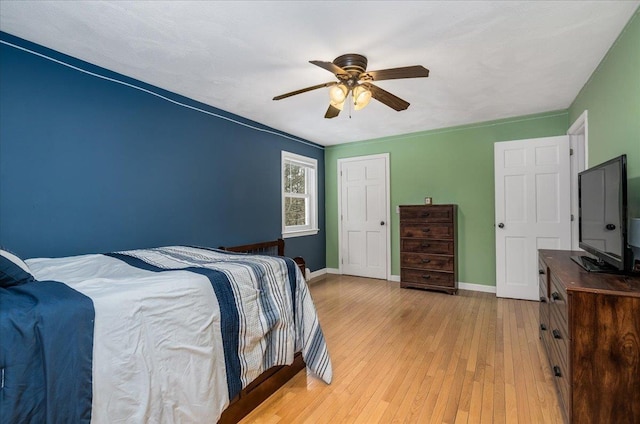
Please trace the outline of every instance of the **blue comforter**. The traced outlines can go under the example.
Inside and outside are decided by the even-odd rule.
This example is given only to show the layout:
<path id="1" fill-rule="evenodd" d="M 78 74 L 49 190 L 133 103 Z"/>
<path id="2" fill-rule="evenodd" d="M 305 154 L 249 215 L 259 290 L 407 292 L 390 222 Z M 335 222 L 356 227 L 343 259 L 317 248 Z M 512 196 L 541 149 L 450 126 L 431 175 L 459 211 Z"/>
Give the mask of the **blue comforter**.
<path id="1" fill-rule="evenodd" d="M 88 423 L 91 417 L 92 379 L 92 352 L 94 311 L 91 299 L 59 282 L 41 281 L 8 288 L 0 288 L 0 423 Z"/>
<path id="2" fill-rule="evenodd" d="M 293 261 L 285 258 L 232 254 L 215 250 L 180 246 L 54 259 L 36 259 L 27 261 L 36 278 L 59 281 L 36 281 L 0 291 L 0 423 L 163 422 L 210 422 L 216 420 L 229 402 L 260 373 L 272 366 L 292 363 L 294 351 L 301 351 L 310 371 L 329 383 L 331 379 L 331 366 L 323 337 L 307 287 Z"/>

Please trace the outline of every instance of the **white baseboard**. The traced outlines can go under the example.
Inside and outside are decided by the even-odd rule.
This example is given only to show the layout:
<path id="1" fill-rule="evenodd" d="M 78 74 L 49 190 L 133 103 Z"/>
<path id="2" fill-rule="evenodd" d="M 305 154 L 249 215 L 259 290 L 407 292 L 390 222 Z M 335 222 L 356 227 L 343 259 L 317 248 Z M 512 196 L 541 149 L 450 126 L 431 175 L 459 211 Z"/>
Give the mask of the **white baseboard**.
<path id="1" fill-rule="evenodd" d="M 459 289 L 467 290 L 472 291 L 492 293 L 496 294 L 496 286 L 491 286 L 479 284 L 459 282 L 458 285 Z"/>
<path id="2" fill-rule="evenodd" d="M 492 293 L 496 294 L 496 287 L 486 285 L 471 283 L 459 282 L 458 285 L 459 289 L 472 291 Z M 340 274 L 339 269 L 333 268 L 325 268 L 307 274 L 308 275 L 307 281 L 312 280 L 318 277 L 328 274 Z M 389 280 L 389 281 L 396 282 L 400 282 L 400 276 L 391 274 Z"/>
<path id="3" fill-rule="evenodd" d="M 317 270 L 312 272 L 307 268 L 307 270 L 305 278 L 308 282 L 313 280 L 317 278 L 325 276 L 327 274 L 339 274 L 339 270 L 337 269 L 329 268 L 325 268 Z"/>
<path id="4" fill-rule="evenodd" d="M 478 284 L 470 283 L 458 282 L 458 288 L 460 289 L 472 291 L 485 292 L 492 293 L 496 293 L 496 286 L 490 286 Z M 400 282 L 400 275 L 392 275 L 389 281 Z"/>

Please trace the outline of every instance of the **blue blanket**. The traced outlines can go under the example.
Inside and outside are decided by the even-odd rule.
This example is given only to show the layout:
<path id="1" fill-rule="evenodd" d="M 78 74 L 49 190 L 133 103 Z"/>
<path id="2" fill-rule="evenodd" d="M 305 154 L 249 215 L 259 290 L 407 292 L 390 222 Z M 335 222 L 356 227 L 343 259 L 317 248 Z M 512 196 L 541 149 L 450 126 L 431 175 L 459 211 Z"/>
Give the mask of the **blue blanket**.
<path id="1" fill-rule="evenodd" d="M 50 281 L 37 281 L 0 290 L 0 423 L 88 423 L 91 418 L 92 378 L 92 358 L 94 309 L 91 299 L 61 283 Z"/>

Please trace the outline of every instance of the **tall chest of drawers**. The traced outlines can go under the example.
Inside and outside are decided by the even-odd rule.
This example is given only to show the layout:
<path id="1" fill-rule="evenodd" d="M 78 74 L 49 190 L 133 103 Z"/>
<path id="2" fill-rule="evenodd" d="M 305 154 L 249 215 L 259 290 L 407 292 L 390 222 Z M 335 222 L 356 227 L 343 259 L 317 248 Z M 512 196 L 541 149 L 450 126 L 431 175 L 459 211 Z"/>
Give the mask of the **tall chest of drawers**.
<path id="1" fill-rule="evenodd" d="M 400 210 L 400 248 L 401 270 L 401 288 L 417 288 L 444 291 L 454 295 L 458 289 L 457 272 L 457 244 L 456 237 L 457 205 L 401 205 Z"/>
<path id="2" fill-rule="evenodd" d="M 567 422 L 583 424 L 596 423 L 640 423 L 640 277 L 587 272 L 571 260 L 571 256 L 584 255 L 582 251 L 539 250 L 540 300 L 539 326 L 540 334 L 554 378 L 560 404 Z"/>

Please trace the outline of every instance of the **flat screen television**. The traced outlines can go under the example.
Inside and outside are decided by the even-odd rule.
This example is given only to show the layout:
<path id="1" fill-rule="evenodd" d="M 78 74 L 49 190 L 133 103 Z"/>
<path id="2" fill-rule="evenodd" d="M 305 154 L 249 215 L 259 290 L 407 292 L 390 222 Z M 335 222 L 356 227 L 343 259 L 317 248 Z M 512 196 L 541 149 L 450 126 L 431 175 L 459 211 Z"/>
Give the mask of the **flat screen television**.
<path id="1" fill-rule="evenodd" d="M 631 251 L 627 239 L 627 190 L 626 154 L 592 167 L 578 174 L 579 210 L 579 247 L 592 255 L 577 256 L 572 259 L 590 272 L 624 272 L 630 270 L 631 262 Z"/>

